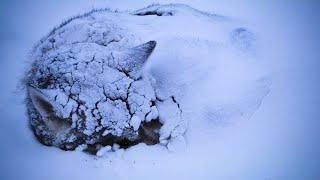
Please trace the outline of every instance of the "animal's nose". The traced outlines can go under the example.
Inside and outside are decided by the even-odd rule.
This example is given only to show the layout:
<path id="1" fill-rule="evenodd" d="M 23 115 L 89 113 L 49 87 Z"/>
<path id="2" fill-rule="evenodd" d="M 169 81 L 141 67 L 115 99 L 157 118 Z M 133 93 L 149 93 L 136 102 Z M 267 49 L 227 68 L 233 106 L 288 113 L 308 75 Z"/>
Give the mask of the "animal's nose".
<path id="1" fill-rule="evenodd" d="M 139 129 L 139 133 L 141 141 L 149 145 L 151 145 L 159 143 L 159 136 L 160 138 L 159 132 L 162 125 L 162 123 L 158 120 L 152 120 L 152 121 L 141 124 Z"/>

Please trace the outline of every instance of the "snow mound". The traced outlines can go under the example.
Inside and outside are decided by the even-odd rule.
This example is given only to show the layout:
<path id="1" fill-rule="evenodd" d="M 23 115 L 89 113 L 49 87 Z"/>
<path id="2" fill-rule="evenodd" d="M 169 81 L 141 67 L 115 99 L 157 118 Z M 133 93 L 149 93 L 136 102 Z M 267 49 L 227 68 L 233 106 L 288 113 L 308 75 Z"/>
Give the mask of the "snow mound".
<path id="1" fill-rule="evenodd" d="M 138 143 L 155 144 L 160 143 L 168 146 L 169 150 L 181 150 L 188 142 L 183 138 L 189 126 L 198 126 L 200 122 L 224 122 L 232 117 L 250 115 L 258 108 L 263 98 L 268 92 L 268 82 L 263 80 L 265 74 L 261 70 L 255 53 L 257 44 L 254 33 L 225 17 L 211 13 L 203 12 L 182 4 L 159 5 L 155 4 L 142 9 L 129 12 L 117 12 L 106 9 L 93 11 L 70 19 L 56 28 L 38 43 L 32 54 L 32 66 L 25 79 L 27 90 L 26 101 L 31 128 L 40 142 L 46 145 L 53 145 L 65 150 L 72 150 L 79 146 L 87 145 L 88 151 L 102 155 L 109 150 L 114 144 L 118 144 L 122 147 L 129 147 Z M 109 148 L 107 150 L 98 148 L 102 145 Z M 192 21 L 193 28 L 186 29 Z M 194 117 L 201 117 L 199 121 Z"/>

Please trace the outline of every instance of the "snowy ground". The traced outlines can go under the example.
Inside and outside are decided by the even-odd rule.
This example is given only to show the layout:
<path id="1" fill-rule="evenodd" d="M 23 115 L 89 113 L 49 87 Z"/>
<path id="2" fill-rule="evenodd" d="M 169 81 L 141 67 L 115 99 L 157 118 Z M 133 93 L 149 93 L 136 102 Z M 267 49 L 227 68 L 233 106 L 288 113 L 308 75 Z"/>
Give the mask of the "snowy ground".
<path id="1" fill-rule="evenodd" d="M 318 108 L 320 104 L 319 89 L 319 65 L 317 53 L 320 49 L 318 44 L 319 36 L 318 10 L 319 4 L 314 2 L 296 1 L 266 1 L 256 2 L 248 0 L 240 2 L 236 1 L 222 2 L 208 1 L 177 1 L 198 9 L 223 15 L 251 28 L 261 43 L 259 47 L 260 59 L 271 83 L 271 90 L 258 109 L 250 119 L 239 119 L 234 117 L 230 123 L 224 124 L 217 124 L 191 123 L 192 127 L 187 135 L 188 145 L 183 152 L 170 152 L 164 147 L 149 147 L 141 144 L 129 149 L 110 153 L 101 159 L 79 152 L 65 152 L 58 149 L 41 145 L 36 142 L 27 126 L 27 121 L 22 93 L 17 90 L 17 85 L 22 76 L 26 66 L 26 58 L 32 46 L 54 26 L 70 16 L 87 11 L 94 7 L 108 7 L 122 10 L 146 7 L 154 1 L 139 2 L 129 1 L 82 1 L 56 2 L 30 1 L 25 2 L 5 1 L 1 2 L 1 25 L 0 74 L 1 80 L 0 113 L 3 117 L 0 121 L 2 146 L 0 151 L 1 155 L 0 174 L 1 179 L 114 179 L 258 179 L 316 179 L 320 177 L 320 147 L 318 142 L 319 113 Z M 212 90 L 212 85 L 208 83 L 203 86 L 204 90 L 197 94 L 190 93 L 189 101 L 199 105 L 204 103 L 208 104 L 207 98 L 200 101 L 199 95 L 208 95 L 207 89 Z M 215 92 L 213 99 L 226 92 L 220 89 Z M 199 111 L 191 112 L 195 118 Z M 205 118 L 200 114 L 198 122 Z M 192 57 L 192 53 L 188 52 L 187 57 Z M 194 67 L 204 69 L 202 65 Z M 232 57 L 226 52 L 225 57 Z M 161 3 L 167 3 L 172 1 L 161 1 Z"/>

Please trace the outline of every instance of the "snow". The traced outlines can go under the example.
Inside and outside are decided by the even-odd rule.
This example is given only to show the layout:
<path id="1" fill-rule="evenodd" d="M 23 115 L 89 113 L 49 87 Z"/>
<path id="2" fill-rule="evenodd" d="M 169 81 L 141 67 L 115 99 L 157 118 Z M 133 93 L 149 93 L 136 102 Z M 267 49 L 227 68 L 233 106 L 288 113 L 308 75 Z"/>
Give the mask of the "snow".
<path id="1" fill-rule="evenodd" d="M 137 116 L 133 116 L 131 119 L 130 123 L 135 131 L 137 131 L 140 125 L 141 121 L 141 119 Z"/>
<path id="2" fill-rule="evenodd" d="M 101 147 L 96 154 L 96 155 L 100 157 L 105 155 L 108 151 L 110 151 L 112 147 L 110 146 L 104 146 L 106 147 Z"/>
<path id="3" fill-rule="evenodd" d="M 162 103 L 172 107 L 177 102 L 180 108 L 168 108 L 168 114 L 154 110 L 149 113 L 152 117 L 163 116 L 179 116 L 181 107 L 183 122 L 188 122 L 184 138 L 177 136 L 181 141 L 170 141 L 168 147 L 171 151 L 162 145 L 148 146 L 144 144 L 139 144 L 125 150 L 115 146 L 99 158 L 79 151 L 65 152 L 53 147 L 46 147 L 36 142 L 28 126 L 22 92 L 13 93 L 30 62 L 22 63 L 33 44 L 62 20 L 74 15 L 88 11 L 93 7 L 108 7 L 112 9 L 127 10 L 139 9 L 151 5 L 151 1 L 140 2 L 128 1 L 88 1 L 52 3 L 48 2 L 2 2 L 1 11 L 4 24 L 0 31 L 2 39 L 0 53 L 1 94 L 0 98 L 1 126 L 1 179 L 151 179 L 266 179 L 270 178 L 291 179 L 317 179 L 319 175 L 319 124 L 318 119 L 319 113 L 318 58 L 318 2 L 282 1 L 257 2 L 248 0 L 222 2 L 201 0 L 196 2 L 184 0 L 179 2 L 189 4 L 192 8 L 180 4 L 177 11 L 172 11 L 172 4 L 161 9 L 159 5 L 154 5 L 140 12 L 150 11 L 155 8 L 160 13 L 165 12 L 163 16 L 148 15 L 140 21 L 140 16 L 133 21 L 122 17 L 113 18 L 120 22 L 119 27 L 129 28 L 140 36 L 137 40 L 129 39 L 122 44 L 111 48 L 122 50 L 124 44 L 129 48 L 153 39 L 157 41 L 156 49 L 148 61 L 145 71 L 154 77 L 150 83 L 159 85 L 156 94 L 163 100 L 156 105 L 160 107 Z M 81 29 L 67 41 L 75 40 L 82 41 L 86 38 L 80 35 L 85 28 L 77 25 Z M 65 104 L 65 97 L 61 95 L 56 97 L 60 104 Z M 91 92 L 84 94 L 94 101 L 94 97 Z M 93 40 L 101 40 L 101 34 L 97 33 Z M 118 94 L 108 94 L 108 96 L 123 96 L 123 91 Z M 113 33 L 123 33 L 128 32 L 117 29 Z M 106 39 L 97 43 L 103 44 L 111 40 Z M 211 13 L 199 13 L 195 8 Z M 61 109 L 62 115 L 70 109 Z M 113 39 L 119 40 L 118 35 L 114 34 Z M 110 81 L 121 77 L 110 77 Z M 141 89 L 135 96 L 145 91 Z M 167 0 L 160 3 L 171 3 Z M 138 112 L 145 112 L 142 108 Z"/>
<path id="4" fill-rule="evenodd" d="M 185 138 L 182 136 L 180 135 L 175 137 L 171 140 L 170 141 L 167 146 L 168 150 L 172 152 L 176 152 L 177 153 L 182 151 L 186 149 L 186 145 Z"/>

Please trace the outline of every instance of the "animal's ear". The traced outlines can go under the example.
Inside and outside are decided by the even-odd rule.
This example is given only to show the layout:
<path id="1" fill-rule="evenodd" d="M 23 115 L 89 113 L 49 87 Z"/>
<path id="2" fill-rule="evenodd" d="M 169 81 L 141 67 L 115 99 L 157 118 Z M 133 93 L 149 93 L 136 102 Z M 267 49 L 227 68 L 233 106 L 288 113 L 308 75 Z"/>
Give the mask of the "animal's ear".
<path id="1" fill-rule="evenodd" d="M 44 94 L 41 90 L 30 86 L 28 86 L 28 90 L 29 96 L 34 106 L 41 116 L 45 118 L 53 116 L 55 113 L 54 103 L 51 102 L 48 96 Z"/>
<path id="2" fill-rule="evenodd" d="M 134 78 L 138 78 L 142 68 L 153 51 L 155 49 L 156 45 L 156 41 L 150 41 L 148 42 L 134 47 L 127 52 L 122 59 L 122 63 L 120 64 L 121 68 L 126 70 L 129 74 L 130 76 Z"/>

